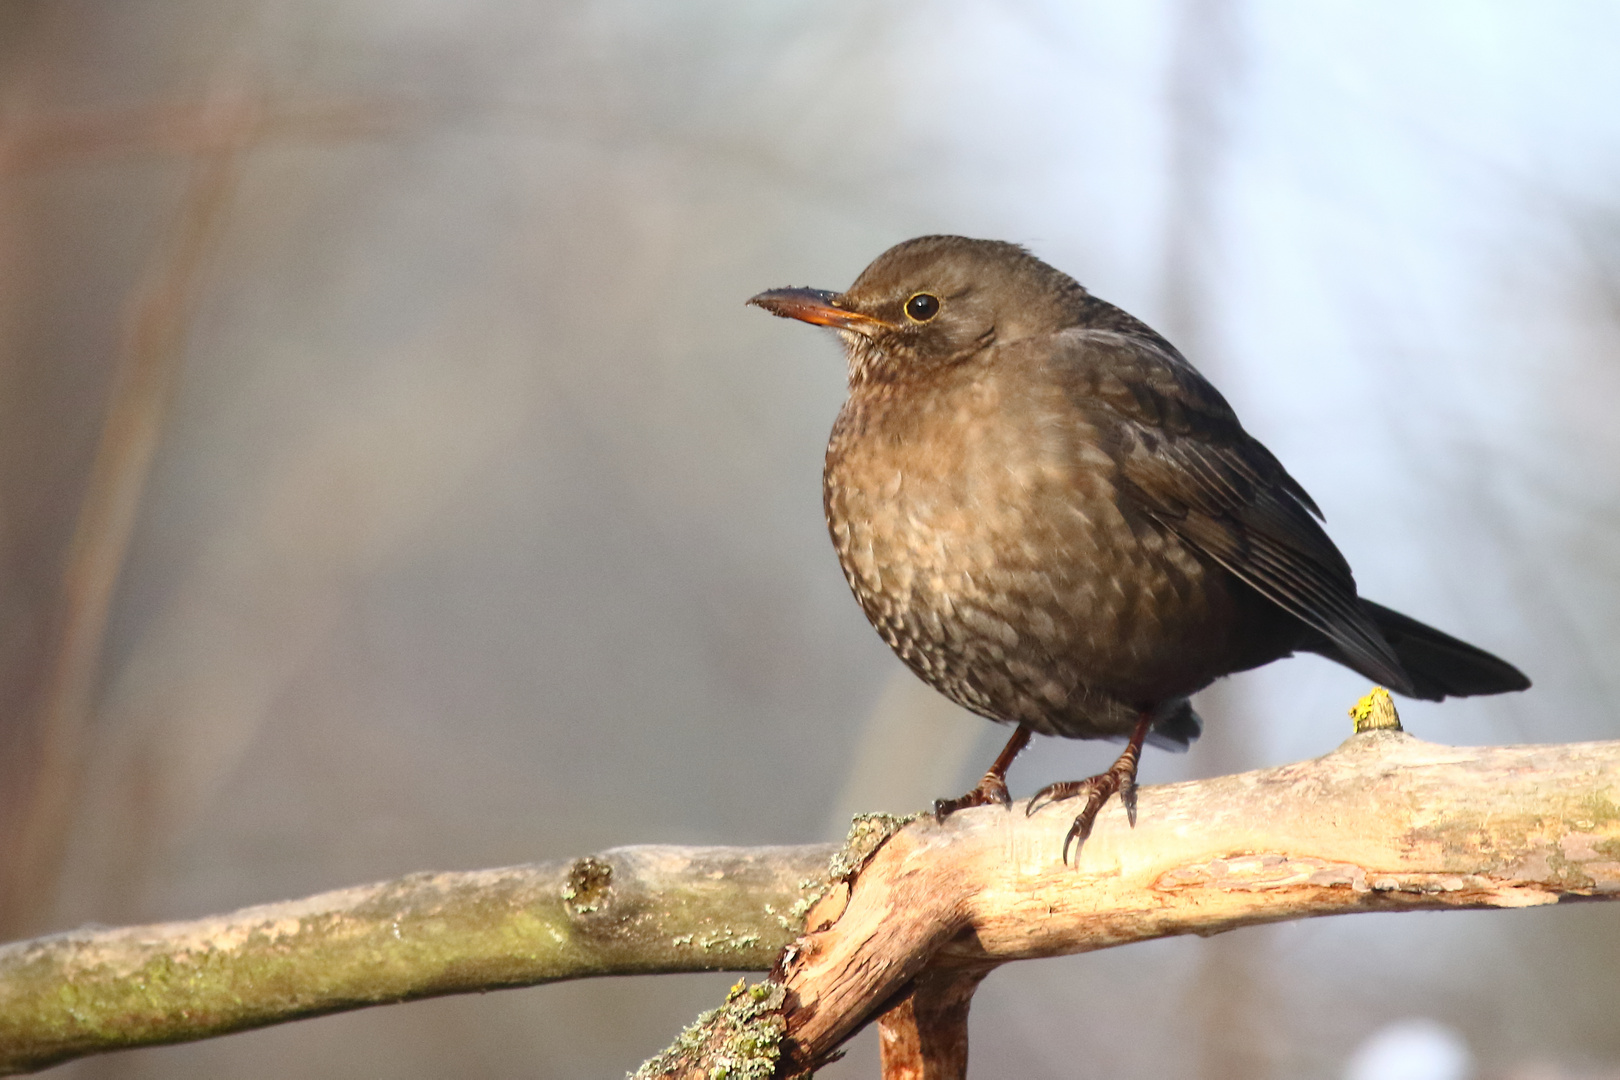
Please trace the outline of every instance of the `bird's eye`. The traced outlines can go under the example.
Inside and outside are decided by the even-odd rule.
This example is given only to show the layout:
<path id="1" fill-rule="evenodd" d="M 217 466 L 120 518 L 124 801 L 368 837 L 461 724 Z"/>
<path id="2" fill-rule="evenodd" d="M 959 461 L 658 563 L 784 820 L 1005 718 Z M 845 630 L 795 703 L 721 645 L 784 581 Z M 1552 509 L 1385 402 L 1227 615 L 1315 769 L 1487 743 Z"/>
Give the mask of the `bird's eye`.
<path id="1" fill-rule="evenodd" d="M 904 311 L 908 318 L 915 322 L 921 323 L 929 321 L 937 315 L 941 306 L 939 298 L 931 294 L 919 292 L 910 297 L 905 304 Z"/>

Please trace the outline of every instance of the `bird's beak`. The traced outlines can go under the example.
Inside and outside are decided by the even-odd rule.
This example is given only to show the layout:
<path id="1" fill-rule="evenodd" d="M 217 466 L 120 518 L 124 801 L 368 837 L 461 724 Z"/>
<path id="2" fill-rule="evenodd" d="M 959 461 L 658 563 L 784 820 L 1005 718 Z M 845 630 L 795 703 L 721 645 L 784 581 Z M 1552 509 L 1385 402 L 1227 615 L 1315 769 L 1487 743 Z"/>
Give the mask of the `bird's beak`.
<path id="1" fill-rule="evenodd" d="M 865 314 L 840 307 L 838 294 L 806 288 L 783 288 L 765 291 L 751 298 L 748 303 L 762 308 L 775 315 L 871 336 L 883 330 L 892 328 L 887 322 Z"/>

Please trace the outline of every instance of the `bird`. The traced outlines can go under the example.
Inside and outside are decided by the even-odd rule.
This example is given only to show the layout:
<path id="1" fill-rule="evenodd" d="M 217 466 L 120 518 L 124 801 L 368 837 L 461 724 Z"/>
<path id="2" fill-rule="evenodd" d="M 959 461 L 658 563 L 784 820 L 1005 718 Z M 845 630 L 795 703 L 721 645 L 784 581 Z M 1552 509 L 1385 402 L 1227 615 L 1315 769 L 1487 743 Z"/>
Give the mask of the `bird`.
<path id="1" fill-rule="evenodd" d="M 1527 689 L 1526 675 L 1502 659 L 1359 595 L 1350 566 L 1326 533 L 1318 505 L 1269 450 L 1245 430 L 1227 400 L 1166 338 L 1015 243 L 930 234 L 885 250 L 843 293 L 798 287 L 767 290 L 747 301 L 773 314 L 836 330 L 846 353 L 848 391 L 825 450 L 824 515 L 844 576 L 868 620 L 906 666 L 931 687 L 972 712 L 1015 728 L 1007 744 L 971 792 L 935 803 L 936 818 L 979 804 L 1010 805 L 1006 771 L 1034 734 L 1127 742 L 1115 764 L 1095 777 L 1046 785 L 1026 804 L 1029 815 L 1061 799 L 1086 798 L 1063 843 L 1062 860 L 1078 856 L 1106 799 L 1117 794 L 1135 826 L 1137 772 L 1143 744 L 1183 750 L 1203 729 L 1189 697 L 1220 678 L 1305 651 L 1327 657 L 1402 695 L 1430 701 Z"/>

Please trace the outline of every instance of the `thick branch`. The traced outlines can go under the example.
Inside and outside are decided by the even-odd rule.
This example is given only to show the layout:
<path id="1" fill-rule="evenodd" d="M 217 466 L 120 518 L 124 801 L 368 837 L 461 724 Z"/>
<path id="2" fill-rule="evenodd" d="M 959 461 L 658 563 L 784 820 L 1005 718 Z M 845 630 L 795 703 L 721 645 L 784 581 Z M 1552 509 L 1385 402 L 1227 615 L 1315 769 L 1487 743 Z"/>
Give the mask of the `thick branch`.
<path id="1" fill-rule="evenodd" d="M 800 928 L 808 901 L 823 885 L 833 845 L 788 848 L 625 847 L 568 862 L 461 873 L 422 874 L 189 922 L 119 929 L 86 929 L 0 947 L 0 1072 L 15 1073 L 110 1049 L 192 1040 L 331 1012 L 424 997 L 610 974 L 767 969 Z"/>
<path id="2" fill-rule="evenodd" d="M 563 864 L 410 878 L 189 923 L 118 930 L 88 930 L 0 947 L 0 1068 L 15 1071 L 119 1047 L 186 1040 L 374 1003 L 595 975 L 704 970 L 764 970 L 778 960 L 777 987 L 733 995 L 724 1038 L 695 1034 L 645 1075 L 707 1075 L 702 1047 L 759 1051 L 765 1069 L 784 1074 L 819 1062 L 851 1033 L 916 990 L 924 991 L 885 1024 L 903 1041 L 916 1026 L 922 1069 L 957 1056 L 944 1038 L 964 980 L 1009 960 L 1078 952 L 1176 933 L 1211 934 L 1240 925 L 1360 910 L 1516 906 L 1620 897 L 1620 742 L 1538 747 L 1449 748 L 1385 731 L 1356 736 L 1322 759 L 1231 777 L 1141 790 L 1139 826 L 1131 831 L 1116 804 L 1104 809 L 1075 869 L 1058 857 L 1074 808 L 1058 804 L 1033 817 L 989 806 L 907 825 L 865 861 L 847 853 L 828 870 L 829 847 L 742 849 L 627 848 Z M 843 878 L 808 913 L 811 932 L 777 958 L 797 930 L 808 896 L 822 893 L 829 878 Z"/>
<path id="3" fill-rule="evenodd" d="M 779 971 L 786 999 L 781 1075 L 817 1064 L 928 968 L 979 970 L 1012 960 L 1080 952 L 1174 934 L 1212 934 L 1244 925 L 1358 911 L 1533 906 L 1573 899 L 1620 899 L 1620 742 L 1496 748 L 1455 748 L 1426 743 L 1397 732 L 1375 731 L 1354 736 L 1333 753 L 1313 761 L 1213 780 L 1143 789 L 1134 831 L 1116 803 L 1106 807 L 1075 868 L 1059 861 L 1062 838 L 1076 808 L 1057 804 L 1028 819 L 1022 805 L 959 812 L 941 825 L 925 819 L 905 828 L 878 851 L 847 892 L 832 894 L 809 915 L 812 932 L 795 944 Z"/>

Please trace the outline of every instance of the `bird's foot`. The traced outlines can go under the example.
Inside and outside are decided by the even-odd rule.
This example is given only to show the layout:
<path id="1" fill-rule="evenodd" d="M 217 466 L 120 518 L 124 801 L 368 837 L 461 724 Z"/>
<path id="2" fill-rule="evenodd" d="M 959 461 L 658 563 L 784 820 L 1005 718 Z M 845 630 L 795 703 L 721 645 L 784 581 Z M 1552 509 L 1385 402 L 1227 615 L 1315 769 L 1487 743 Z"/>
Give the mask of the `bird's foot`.
<path id="1" fill-rule="evenodd" d="M 1025 810 L 1030 816 L 1047 804 L 1075 797 L 1084 794 L 1087 800 L 1066 834 L 1063 846 L 1063 860 L 1067 863 L 1070 844 L 1074 844 L 1077 866 L 1079 850 L 1091 833 L 1098 813 L 1109 797 L 1117 793 L 1126 809 L 1130 824 L 1134 826 L 1136 818 L 1136 788 L 1134 776 L 1120 769 L 1120 761 L 1108 770 L 1086 779 L 1051 784 L 1037 792 Z"/>
<path id="2" fill-rule="evenodd" d="M 986 774 L 975 788 L 963 795 L 953 799 L 936 799 L 933 810 L 936 821 L 942 822 L 948 816 L 956 811 L 971 807 L 994 804 L 1010 808 L 1011 799 L 1003 777 Z"/>
<path id="3" fill-rule="evenodd" d="M 1118 794 L 1131 826 L 1136 824 L 1137 798 L 1136 778 L 1142 743 L 1151 724 L 1151 718 L 1145 716 L 1138 724 L 1125 750 L 1108 770 L 1083 780 L 1053 783 L 1043 788 L 1032 797 L 1026 807 L 1026 816 L 1030 816 L 1049 804 L 1085 794 L 1086 802 L 1065 836 L 1062 853 L 1063 862 L 1067 862 L 1070 844 L 1074 845 L 1076 867 L 1081 847 L 1090 836 L 1097 815 L 1110 796 Z"/>
<path id="4" fill-rule="evenodd" d="M 1030 730 L 1020 724 L 1001 752 L 974 789 L 957 798 L 936 800 L 934 807 L 935 820 L 941 822 L 952 813 L 969 807 L 994 804 L 1009 808 L 1011 803 L 1005 780 L 1006 772 L 1015 758 L 1029 742 Z"/>

